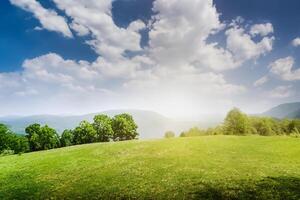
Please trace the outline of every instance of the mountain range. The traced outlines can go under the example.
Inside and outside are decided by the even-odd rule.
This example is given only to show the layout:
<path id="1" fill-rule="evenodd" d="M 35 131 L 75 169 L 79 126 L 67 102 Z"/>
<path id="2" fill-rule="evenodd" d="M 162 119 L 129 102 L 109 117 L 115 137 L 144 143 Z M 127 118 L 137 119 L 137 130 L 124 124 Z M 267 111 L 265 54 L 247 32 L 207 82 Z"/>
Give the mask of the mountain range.
<path id="1" fill-rule="evenodd" d="M 296 118 L 300 118 L 300 102 L 296 102 L 292 103 L 289 103 L 281 104 L 275 107 L 274 107 L 267 111 L 261 114 L 263 116 L 268 116 L 280 119 L 287 118 L 292 118 L 290 119 Z"/>

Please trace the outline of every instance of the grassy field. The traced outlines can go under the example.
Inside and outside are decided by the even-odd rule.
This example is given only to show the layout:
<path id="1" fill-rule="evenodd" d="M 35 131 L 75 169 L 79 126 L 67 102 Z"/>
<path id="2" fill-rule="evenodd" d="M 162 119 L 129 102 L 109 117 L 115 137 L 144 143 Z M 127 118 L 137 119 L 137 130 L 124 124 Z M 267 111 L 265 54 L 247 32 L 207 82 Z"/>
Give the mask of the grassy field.
<path id="1" fill-rule="evenodd" d="M 147 141 L 135 141 L 115 143 L 85 145 L 13 156 L 0 157 L 0 199 L 300 199 L 300 139 L 285 137 L 262 137 L 250 136 L 245 137 L 223 136 L 211 136 L 207 137 L 183 138 Z"/>

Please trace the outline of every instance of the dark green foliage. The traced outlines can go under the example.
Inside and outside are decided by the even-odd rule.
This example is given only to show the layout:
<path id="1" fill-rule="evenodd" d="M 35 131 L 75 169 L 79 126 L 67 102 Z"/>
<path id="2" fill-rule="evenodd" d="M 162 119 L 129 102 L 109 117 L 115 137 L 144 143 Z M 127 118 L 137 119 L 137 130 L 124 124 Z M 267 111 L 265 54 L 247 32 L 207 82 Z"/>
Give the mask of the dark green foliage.
<path id="1" fill-rule="evenodd" d="M 94 118 L 93 126 L 96 131 L 97 135 L 97 141 L 102 142 L 109 142 L 113 137 L 113 132 L 114 134 L 112 127 L 112 120 L 109 116 L 105 115 L 96 115 Z"/>
<path id="2" fill-rule="evenodd" d="M 60 141 L 61 147 L 65 147 L 73 145 L 73 136 L 74 138 L 72 130 L 64 130 L 64 131 L 61 136 Z"/>
<path id="3" fill-rule="evenodd" d="M 137 130 L 137 126 L 130 114 L 122 114 L 116 116 L 112 119 L 106 115 L 98 115 L 94 117 L 94 121 L 92 124 L 86 121 L 82 121 L 74 130 L 65 130 L 60 137 L 55 130 L 46 125 L 42 126 L 39 124 L 32 124 L 25 128 L 26 137 L 17 135 L 13 133 L 4 125 L 0 123 L 0 154 L 5 154 L 20 153 L 30 151 L 37 151 L 69 146 L 79 144 L 84 144 L 98 142 L 108 142 L 112 140 L 117 141 L 129 140 L 136 139 L 138 135 Z"/>
<path id="4" fill-rule="evenodd" d="M 116 115 L 112 120 L 112 128 L 114 133 L 113 137 L 114 141 L 122 141 L 136 139 L 138 135 L 137 130 L 138 127 L 133 119 L 131 115 L 127 114 L 119 114 L 121 115 Z"/>
<path id="5" fill-rule="evenodd" d="M 9 144 L 10 142 L 11 132 L 8 128 L 8 127 L 3 124 L 0 124 L 0 152 L 4 151 L 5 150 L 10 149 Z"/>
<path id="6" fill-rule="evenodd" d="M 175 137 L 175 133 L 172 131 L 167 131 L 164 136 L 166 138 L 174 138 Z"/>
<path id="7" fill-rule="evenodd" d="M 54 129 L 49 127 L 46 125 L 42 127 L 41 125 L 37 124 L 32 124 L 25 129 L 26 135 L 27 139 L 28 138 L 30 149 L 32 151 L 46 150 L 56 148 L 60 146 L 60 142 L 59 137 L 57 133 Z"/>
<path id="8" fill-rule="evenodd" d="M 78 128 L 77 126 L 73 132 L 74 137 L 73 140 L 74 144 L 85 144 L 90 143 L 97 142 L 97 133 L 92 124 L 86 121 L 82 121 L 79 125 Z"/>
<path id="9" fill-rule="evenodd" d="M 2 124 L 0 124 L 0 154 L 4 152 L 8 152 L 11 151 L 11 152 L 16 154 L 19 153 L 27 152 L 29 149 L 28 143 L 27 139 L 23 136 L 20 136 L 15 134 L 11 131 L 9 129 L 6 125 Z"/>
<path id="10" fill-rule="evenodd" d="M 29 147 L 28 139 L 24 136 L 20 136 L 20 135 L 13 134 L 11 138 L 12 139 L 11 142 L 11 148 L 14 152 L 16 154 L 28 152 L 30 150 Z"/>

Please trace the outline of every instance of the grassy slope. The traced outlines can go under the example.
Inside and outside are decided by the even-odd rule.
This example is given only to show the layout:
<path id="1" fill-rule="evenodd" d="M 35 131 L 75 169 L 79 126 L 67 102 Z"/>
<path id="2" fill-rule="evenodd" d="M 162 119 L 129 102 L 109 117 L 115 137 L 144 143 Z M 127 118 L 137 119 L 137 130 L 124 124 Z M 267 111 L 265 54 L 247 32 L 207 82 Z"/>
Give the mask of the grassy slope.
<path id="1" fill-rule="evenodd" d="M 255 196 L 261 199 L 300 199 L 300 139 L 283 137 L 240 137 L 213 136 L 209 137 L 184 138 L 150 141 L 137 141 L 103 144 L 93 144 L 33 153 L 0 158 L 0 199 L 48 198 L 59 199 L 84 199 L 111 198 L 126 199 L 131 198 L 143 199 L 147 198 L 158 199 L 189 199 L 193 198 L 200 199 L 251 199 Z"/>

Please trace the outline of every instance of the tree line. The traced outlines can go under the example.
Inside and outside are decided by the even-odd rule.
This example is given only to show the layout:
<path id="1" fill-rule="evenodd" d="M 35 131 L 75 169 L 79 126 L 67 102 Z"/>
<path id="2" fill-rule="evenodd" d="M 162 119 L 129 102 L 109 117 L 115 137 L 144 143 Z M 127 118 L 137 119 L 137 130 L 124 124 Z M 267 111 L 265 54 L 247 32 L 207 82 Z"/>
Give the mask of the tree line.
<path id="1" fill-rule="evenodd" d="M 256 135 L 267 136 L 286 135 L 291 136 L 300 137 L 300 119 L 277 119 L 269 117 L 255 116 L 251 116 L 241 112 L 237 107 L 229 111 L 223 123 L 220 125 L 213 128 L 203 129 L 196 127 L 190 129 L 181 133 L 179 137 L 189 137 L 209 135 Z M 175 137 L 175 133 L 171 131 L 165 132 L 165 138 L 170 138 Z"/>
<path id="2" fill-rule="evenodd" d="M 72 130 L 64 130 L 60 136 L 56 130 L 48 126 L 49 125 L 32 124 L 25 128 L 25 135 L 18 135 L 14 133 L 4 124 L 0 124 L 0 154 L 14 154 L 44 150 L 46 150 L 63 147 L 74 145 L 85 144 L 99 142 L 121 141 L 137 139 L 138 135 L 137 130 L 138 127 L 131 115 L 123 113 L 125 114 L 116 115 L 112 118 L 103 114 L 95 116 L 92 123 L 83 120 L 77 127 Z"/>

